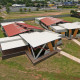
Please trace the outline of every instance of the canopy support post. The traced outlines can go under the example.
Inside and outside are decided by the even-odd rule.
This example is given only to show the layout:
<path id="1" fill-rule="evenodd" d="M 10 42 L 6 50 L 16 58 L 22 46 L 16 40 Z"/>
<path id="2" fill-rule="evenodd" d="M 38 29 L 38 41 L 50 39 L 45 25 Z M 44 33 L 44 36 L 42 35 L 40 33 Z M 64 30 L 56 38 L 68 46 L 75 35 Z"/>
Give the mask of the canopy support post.
<path id="1" fill-rule="evenodd" d="M 73 37 L 74 38 L 75 38 L 78 32 L 78 30 L 77 28 L 74 32 Z"/>
<path id="2" fill-rule="evenodd" d="M 48 44 L 48 46 L 50 50 L 50 51 L 54 51 L 53 47 L 50 41 Z"/>
<path id="3" fill-rule="evenodd" d="M 71 28 L 69 31 L 69 36 L 71 40 L 72 31 Z"/>

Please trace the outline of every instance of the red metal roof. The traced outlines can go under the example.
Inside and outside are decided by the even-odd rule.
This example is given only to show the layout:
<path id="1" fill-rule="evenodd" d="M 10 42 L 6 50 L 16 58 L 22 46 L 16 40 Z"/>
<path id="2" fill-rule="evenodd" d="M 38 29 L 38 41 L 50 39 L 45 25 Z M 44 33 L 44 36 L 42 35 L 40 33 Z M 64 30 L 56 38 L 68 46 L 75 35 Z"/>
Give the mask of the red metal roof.
<path id="1" fill-rule="evenodd" d="M 21 27 L 25 27 L 31 29 L 38 29 L 43 30 L 43 28 L 41 28 L 34 26 L 28 24 L 22 23 L 18 23 L 16 24 L 23 26 Z"/>
<path id="2" fill-rule="evenodd" d="M 41 23 L 42 21 L 45 25 L 46 23 L 46 26 L 49 26 L 56 23 L 63 21 L 63 19 L 55 18 L 50 17 L 46 17 L 46 18 L 41 19 Z"/>
<path id="3" fill-rule="evenodd" d="M 9 25 L 3 26 L 4 29 L 7 35 L 7 36 L 13 36 L 24 32 L 29 31 L 34 28 L 34 29 L 42 29 L 42 28 L 38 28 L 39 27 L 32 26 L 24 23 L 18 23 L 17 25 L 15 22 L 14 24 L 9 24 Z M 19 26 L 22 25 L 22 26 Z M 24 27 L 24 26 L 26 26 Z M 25 28 L 25 27 L 27 27 Z"/>
<path id="4" fill-rule="evenodd" d="M 4 29 L 8 37 L 9 36 L 13 36 L 27 31 L 28 30 L 24 29 L 21 27 L 15 24 L 10 24 L 2 27 L 4 28 Z"/>

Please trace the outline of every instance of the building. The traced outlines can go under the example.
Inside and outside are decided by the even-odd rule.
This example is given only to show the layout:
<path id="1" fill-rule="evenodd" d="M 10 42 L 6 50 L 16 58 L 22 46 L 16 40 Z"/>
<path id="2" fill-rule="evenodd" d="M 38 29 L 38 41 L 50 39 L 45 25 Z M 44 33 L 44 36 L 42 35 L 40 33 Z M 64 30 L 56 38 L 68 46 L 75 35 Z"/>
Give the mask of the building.
<path id="1" fill-rule="evenodd" d="M 76 38 L 80 38 L 80 22 L 72 22 L 74 23 L 70 23 L 58 24 L 59 26 L 66 29 L 67 31 L 66 33 L 65 31 L 65 36 L 69 38 L 69 39 Z"/>
<path id="2" fill-rule="evenodd" d="M 40 24 L 43 28 L 47 30 L 51 30 L 61 34 L 64 36 L 64 33 L 67 31 L 65 29 L 58 26 L 59 23 L 67 23 L 67 21 L 65 21 L 62 19 L 50 17 L 41 17 L 39 18 L 35 18 L 35 23 Z"/>
<path id="3" fill-rule="evenodd" d="M 38 18 L 34 21 L 37 23 L 39 22 L 40 25 L 45 29 L 54 31 L 55 32 L 62 34 L 63 37 L 68 37 L 69 39 L 74 38 L 79 38 L 80 36 L 80 22 L 69 23 L 68 21 L 64 21 L 63 19 L 54 18 L 50 17 L 46 17 L 44 18 L 43 16 L 42 18 Z M 36 22 L 37 20 L 38 22 Z"/>
<path id="4" fill-rule="evenodd" d="M 1 27 L 6 36 L 8 36 L 9 37 L 18 35 L 18 34 L 27 32 L 39 30 L 44 30 L 41 28 L 39 28 L 35 26 L 33 26 L 26 24 L 22 21 L 16 21 L 18 22 L 13 22 L 1 23 Z"/>
<path id="5" fill-rule="evenodd" d="M 1 27 L 3 31 L 4 31 L 7 36 L 8 37 L 2 38 L 0 38 L 0 50 L 2 54 L 2 59 L 5 59 L 17 56 L 24 54 L 28 54 L 27 55 L 32 62 L 33 64 L 34 62 L 34 64 L 43 60 L 60 51 L 57 48 L 58 44 L 59 44 L 62 37 L 61 34 L 56 33 L 51 31 L 44 30 L 43 28 L 40 28 L 23 23 L 25 22 L 19 21 L 17 22 L 11 22 L 5 23 L 1 23 L 2 26 Z"/>
<path id="6" fill-rule="evenodd" d="M 49 57 L 54 54 L 59 52 L 59 50 L 57 48 L 57 43 L 60 38 L 61 40 L 61 35 L 50 31 L 44 31 L 42 32 L 34 32 L 19 34 L 18 36 L 12 37 L 0 38 L 0 44 L 2 55 L 2 59 L 10 58 L 16 56 L 23 54 L 27 54 L 27 55 L 32 62 L 34 64 L 39 62 Z"/>
<path id="7" fill-rule="evenodd" d="M 26 7 L 25 4 L 13 4 L 12 7 Z"/>

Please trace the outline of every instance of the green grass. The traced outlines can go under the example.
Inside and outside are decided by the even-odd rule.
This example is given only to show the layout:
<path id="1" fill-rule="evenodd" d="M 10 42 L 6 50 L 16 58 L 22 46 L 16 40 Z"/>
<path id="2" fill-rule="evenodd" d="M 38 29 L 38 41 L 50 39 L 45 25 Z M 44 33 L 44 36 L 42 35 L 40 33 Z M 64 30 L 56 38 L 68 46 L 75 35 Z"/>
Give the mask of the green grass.
<path id="1" fill-rule="evenodd" d="M 55 12 L 56 15 L 56 12 L 62 12 L 62 14 L 66 14 L 67 12 L 67 14 L 71 11 L 66 11 L 54 10 L 51 10 L 47 11 L 37 11 L 29 12 L 25 12 L 19 13 L 21 12 L 11 12 L 8 14 L 6 14 L 5 19 L 13 19 L 24 18 L 35 17 L 46 16 L 47 13 L 49 17 L 50 16 L 54 15 Z M 49 14 L 49 13 L 53 13 L 53 14 Z"/>
<path id="2" fill-rule="evenodd" d="M 36 13 L 34 14 L 39 13 L 43 13 L 41 14 L 46 13 L 45 11 L 32 11 L 30 12 L 21 12 L 23 13 L 19 12 L 10 12 L 10 14 L 33 14 Z M 56 12 L 60 12 L 57 10 L 47 10 L 47 12 Z"/>
<path id="3" fill-rule="evenodd" d="M 4 34 L 1 30 L 0 28 L 0 38 L 4 37 Z"/>
<path id="4" fill-rule="evenodd" d="M 35 21 L 26 21 L 24 22 L 30 25 L 42 28 L 40 25 L 35 23 Z"/>
<path id="5" fill-rule="evenodd" d="M 40 63 L 34 66 L 33 64 L 32 66 L 32 64 L 26 56 L 26 55 L 21 56 L 17 57 L 2 61 L 1 59 L 0 61 L 0 79 L 3 80 L 18 80 L 16 79 L 23 80 L 73 80 L 80 79 L 80 65 L 77 63 L 61 55 L 57 54 Z"/>
<path id="6" fill-rule="evenodd" d="M 4 18 L 6 19 L 11 19 L 24 18 L 35 17 L 39 17 L 38 13 L 39 14 L 43 14 L 55 12 L 59 12 L 56 10 L 50 10 L 46 12 L 44 11 L 35 11 L 29 12 L 25 12 L 19 13 L 21 12 L 10 12 L 9 14 L 5 14 L 8 15 Z M 30 14 L 29 16 L 27 15 Z M 36 14 L 36 15 L 35 16 L 35 14 Z M 24 16 L 23 17 L 23 15 L 24 15 Z M 46 15 L 45 14 L 45 16 L 46 16 Z"/>
<path id="7" fill-rule="evenodd" d="M 80 19 L 79 18 L 71 17 L 63 17 L 62 19 L 66 20 L 67 21 L 73 22 L 80 21 Z"/>
<path id="8" fill-rule="evenodd" d="M 80 38 L 78 38 L 78 41 L 80 41 Z"/>
<path id="9" fill-rule="evenodd" d="M 80 46 L 75 43 L 71 40 L 63 40 L 63 45 L 61 46 L 62 50 L 76 57 L 80 58 Z"/>
<path id="10" fill-rule="evenodd" d="M 0 80 L 80 80 L 80 64 L 78 64 L 78 63 L 67 58 L 63 56 L 58 53 L 59 54 L 56 54 L 49 58 L 34 66 L 31 62 L 27 56 L 28 55 L 24 55 L 16 57 L 11 58 L 6 60 L 2 60 L 0 56 Z M 80 53 L 79 55 L 80 49 L 79 51 L 80 47 L 72 41 L 70 40 L 63 40 L 62 50 L 63 50 L 77 57 L 80 57 Z M 34 21 L 26 21 L 26 23 L 36 26 L 40 27 L 38 26 L 40 25 L 35 24 Z M 4 37 L 3 33 L 0 30 L 0 37 Z"/>

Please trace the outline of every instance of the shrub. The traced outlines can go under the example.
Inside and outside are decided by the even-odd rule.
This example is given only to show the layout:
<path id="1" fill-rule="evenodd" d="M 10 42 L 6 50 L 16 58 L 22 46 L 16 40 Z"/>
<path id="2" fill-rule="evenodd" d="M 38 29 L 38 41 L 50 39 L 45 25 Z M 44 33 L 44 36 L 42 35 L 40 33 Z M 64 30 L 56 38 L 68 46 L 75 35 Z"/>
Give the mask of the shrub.
<path id="1" fill-rule="evenodd" d="M 29 7 L 29 12 L 31 12 L 31 9 Z"/>
<path id="2" fill-rule="evenodd" d="M 36 8 L 36 11 L 39 11 L 39 8 Z"/>
<path id="3" fill-rule="evenodd" d="M 21 7 L 20 10 L 21 14 L 23 11 Z"/>
<path id="4" fill-rule="evenodd" d="M 24 8 L 24 12 L 26 12 L 27 8 Z"/>
<path id="5" fill-rule="evenodd" d="M 6 11 L 9 15 L 10 11 L 10 8 L 8 7 L 6 7 Z"/>
<path id="6" fill-rule="evenodd" d="M 48 12 L 48 10 L 45 10 L 45 12 Z"/>
<path id="7" fill-rule="evenodd" d="M 1 17 L 0 17 L 0 22 L 5 18 Z"/>

